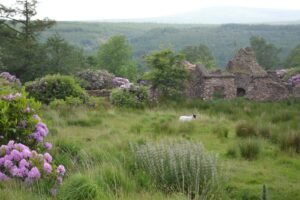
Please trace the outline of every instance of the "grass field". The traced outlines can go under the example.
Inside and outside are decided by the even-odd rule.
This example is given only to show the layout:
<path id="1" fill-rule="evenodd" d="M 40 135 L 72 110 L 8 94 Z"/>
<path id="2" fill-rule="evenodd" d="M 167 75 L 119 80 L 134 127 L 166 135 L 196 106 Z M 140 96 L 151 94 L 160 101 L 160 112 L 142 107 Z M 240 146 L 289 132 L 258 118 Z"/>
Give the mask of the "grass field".
<path id="1" fill-rule="evenodd" d="M 158 143 L 164 141 L 186 141 L 202 143 L 206 150 L 217 156 L 222 194 L 218 199 L 235 199 L 250 200 L 261 199 L 263 185 L 266 185 L 269 200 L 291 200 L 300 199 L 300 156 L 297 152 L 299 146 L 288 143 L 288 136 L 293 135 L 292 141 L 296 140 L 300 133 L 300 102 L 292 100 L 278 103 L 255 103 L 242 100 L 232 101 L 192 102 L 187 103 L 183 106 L 177 105 L 175 103 L 144 110 L 138 110 L 120 109 L 110 106 L 94 109 L 89 109 L 84 107 L 70 108 L 66 107 L 62 108 L 52 109 L 45 107 L 43 116 L 48 122 L 51 134 L 47 139 L 53 143 L 54 147 L 51 152 L 57 163 L 65 164 L 67 171 L 66 178 L 58 193 L 57 199 L 73 199 L 72 194 L 78 192 L 82 186 L 90 194 L 96 194 L 89 199 L 120 199 L 128 200 L 149 199 L 159 200 L 164 199 L 184 200 L 189 198 L 181 192 L 161 189 L 155 180 L 146 172 L 136 167 L 136 161 L 130 146 L 134 144 L 144 144 L 148 142 Z M 14 181 L 8 184 L 0 184 L 0 199 L 6 200 L 17 199 L 52 199 L 43 182 L 38 183 L 33 187 L 26 186 Z M 246 146 L 247 140 L 254 140 L 260 150 L 254 158 L 242 156 L 240 152 L 241 146 Z M 177 118 L 181 115 L 196 113 L 198 119 L 187 123 L 180 123 Z M 252 135 L 251 137 L 238 137 L 236 133 L 238 126 L 242 126 L 241 131 L 248 130 L 247 134 Z M 78 200 L 90 198 L 77 196 Z"/>

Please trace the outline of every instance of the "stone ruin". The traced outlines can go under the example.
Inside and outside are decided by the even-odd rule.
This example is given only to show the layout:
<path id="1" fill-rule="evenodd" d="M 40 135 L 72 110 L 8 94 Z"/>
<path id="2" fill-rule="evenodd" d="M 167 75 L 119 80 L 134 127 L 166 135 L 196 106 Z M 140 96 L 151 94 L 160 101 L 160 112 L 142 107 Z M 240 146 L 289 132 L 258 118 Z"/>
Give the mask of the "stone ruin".
<path id="1" fill-rule="evenodd" d="M 210 100 L 216 97 L 227 99 L 231 99 L 238 96 L 239 97 L 243 96 L 248 99 L 258 101 L 272 101 L 281 100 L 293 95 L 293 93 L 298 94 L 287 87 L 289 86 L 279 78 L 270 72 L 265 71 L 258 63 L 254 53 L 251 48 L 248 47 L 244 49 L 240 49 L 233 59 L 229 61 L 225 71 L 223 72 L 219 70 L 211 72 L 208 72 L 203 65 L 196 65 L 186 62 L 184 64 L 190 73 L 190 78 L 187 89 L 187 96 L 194 99 L 199 98 L 205 100 Z"/>
<path id="2" fill-rule="evenodd" d="M 190 72 L 190 77 L 187 88 L 187 96 L 191 98 L 200 98 L 204 100 L 208 100 L 212 99 L 216 97 L 227 99 L 231 99 L 235 97 L 234 75 L 226 72 L 216 71 L 212 72 L 208 72 L 203 65 L 194 65 L 190 63 L 186 62 L 184 64 Z"/>

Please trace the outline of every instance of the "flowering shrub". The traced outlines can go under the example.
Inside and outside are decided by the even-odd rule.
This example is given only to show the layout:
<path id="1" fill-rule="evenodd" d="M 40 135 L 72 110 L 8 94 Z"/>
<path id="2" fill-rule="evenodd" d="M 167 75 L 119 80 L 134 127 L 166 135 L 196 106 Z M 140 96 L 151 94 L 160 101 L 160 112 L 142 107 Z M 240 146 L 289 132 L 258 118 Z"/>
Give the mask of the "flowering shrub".
<path id="1" fill-rule="evenodd" d="M 290 77 L 288 81 L 289 84 L 294 86 L 300 83 L 300 74 L 297 74 L 297 75 Z"/>
<path id="2" fill-rule="evenodd" d="M 11 73 L 6 72 L 2 72 L 1 74 L 0 72 L 0 77 L 11 83 L 16 83 L 17 85 L 21 85 L 21 84 L 20 80 L 16 78 L 16 76 L 9 74 Z"/>
<path id="3" fill-rule="evenodd" d="M 10 140 L 14 140 L 17 142 L 21 142 L 32 147 L 37 147 L 37 144 L 43 141 L 43 138 L 48 134 L 48 130 L 47 126 L 43 123 L 37 114 L 38 109 L 39 111 L 40 104 L 31 98 L 27 98 L 27 94 L 23 91 L 19 93 L 12 93 L 5 95 L 1 95 L 0 108 L 1 112 L 0 113 L 0 145 L 5 144 Z"/>
<path id="4" fill-rule="evenodd" d="M 0 181 L 8 180 L 12 178 L 16 178 L 26 182 L 27 183 L 32 183 L 42 178 L 47 178 L 51 180 L 56 179 L 56 182 L 60 184 L 65 173 L 65 169 L 63 165 L 60 165 L 56 168 L 52 161 L 52 156 L 48 153 L 40 154 L 21 143 L 16 143 L 12 140 L 6 145 L 1 145 L 0 150 Z"/>
<path id="5" fill-rule="evenodd" d="M 61 99 L 65 100 L 68 97 L 77 97 L 83 99 L 87 98 L 86 97 L 86 93 L 85 92 L 75 80 L 72 76 L 52 75 L 48 75 L 36 81 L 35 81 L 27 83 L 25 86 L 26 90 L 29 94 L 29 95 L 42 102 L 48 104 L 54 100 L 57 99 Z"/>
<path id="6" fill-rule="evenodd" d="M 127 87 L 121 88 L 117 88 L 112 91 L 111 96 L 111 100 L 112 104 L 122 107 L 135 108 L 143 108 L 149 104 L 149 97 L 147 88 L 138 86 L 130 85 L 128 89 Z"/>
<path id="7" fill-rule="evenodd" d="M 123 87 L 121 86 L 125 87 L 127 87 L 125 86 L 130 84 L 130 83 L 128 79 L 120 77 L 114 77 L 112 81 L 114 86 L 117 87 Z"/>
<path id="8" fill-rule="evenodd" d="M 93 90 L 110 89 L 113 87 L 113 83 L 112 81 L 114 77 L 114 75 L 110 73 L 105 70 L 93 70 L 90 69 L 83 71 L 76 74 L 79 78 L 85 81 L 85 85 L 84 88 L 88 90 Z"/>

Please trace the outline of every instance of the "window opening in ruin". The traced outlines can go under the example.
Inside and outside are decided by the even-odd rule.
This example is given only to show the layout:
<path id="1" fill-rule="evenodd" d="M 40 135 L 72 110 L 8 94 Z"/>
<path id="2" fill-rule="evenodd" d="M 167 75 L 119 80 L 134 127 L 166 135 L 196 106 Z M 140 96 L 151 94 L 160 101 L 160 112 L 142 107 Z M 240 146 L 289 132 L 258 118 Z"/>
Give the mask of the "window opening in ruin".
<path id="1" fill-rule="evenodd" d="M 245 89 L 241 88 L 237 88 L 237 97 L 242 97 L 246 95 L 246 93 Z"/>

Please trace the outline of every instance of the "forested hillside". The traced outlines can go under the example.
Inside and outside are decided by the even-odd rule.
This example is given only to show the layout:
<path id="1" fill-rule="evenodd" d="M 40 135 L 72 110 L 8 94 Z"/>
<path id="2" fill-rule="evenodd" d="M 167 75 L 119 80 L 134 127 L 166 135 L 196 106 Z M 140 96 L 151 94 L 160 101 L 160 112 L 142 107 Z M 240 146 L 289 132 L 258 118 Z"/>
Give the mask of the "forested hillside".
<path id="1" fill-rule="evenodd" d="M 99 47 L 110 37 L 114 35 L 125 35 L 133 47 L 134 55 L 140 57 L 162 46 L 171 46 L 176 50 L 180 50 L 188 45 L 197 45 L 201 43 L 206 44 L 212 51 L 217 60 L 219 66 L 223 67 L 233 55 L 236 50 L 242 47 L 249 45 L 249 38 L 252 36 L 260 36 L 264 38 L 269 42 L 274 44 L 282 49 L 280 56 L 282 60 L 286 58 L 290 50 L 300 43 L 300 25 L 239 25 L 235 24 L 219 25 L 183 25 L 144 23 L 108 23 L 86 22 L 58 22 L 55 26 L 43 34 L 42 39 L 56 33 L 60 35 L 70 43 L 78 45 L 91 54 L 95 53 Z"/>

